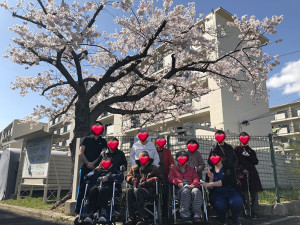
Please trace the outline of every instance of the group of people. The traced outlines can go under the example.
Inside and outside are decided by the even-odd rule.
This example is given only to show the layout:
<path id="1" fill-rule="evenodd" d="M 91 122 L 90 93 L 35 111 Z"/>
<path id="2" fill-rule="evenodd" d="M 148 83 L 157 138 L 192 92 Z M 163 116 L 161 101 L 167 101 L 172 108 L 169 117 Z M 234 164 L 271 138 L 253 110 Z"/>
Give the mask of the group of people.
<path id="1" fill-rule="evenodd" d="M 147 223 L 144 206 L 146 200 L 150 200 L 155 193 L 156 181 L 160 181 L 163 199 L 162 204 L 163 215 L 167 215 L 170 184 L 175 187 L 176 197 L 180 203 L 179 211 L 181 220 L 185 221 L 190 220 L 198 221 L 202 220 L 202 212 L 201 208 L 203 200 L 201 191 L 199 187 L 203 186 L 209 189 L 209 201 L 217 213 L 221 224 L 227 224 L 227 220 L 230 216 L 234 225 L 240 225 L 239 216 L 244 206 L 246 216 L 250 211 L 253 216 L 257 216 L 258 197 L 257 192 L 262 190 L 258 173 L 255 167 L 258 163 L 255 151 L 250 148 L 248 144 L 250 137 L 245 131 L 240 134 L 240 145 L 234 148 L 225 142 L 226 134 L 219 129 L 214 135 L 217 142 L 210 151 L 207 162 L 210 168 L 206 168 L 202 155 L 198 150 L 200 145 L 193 139 L 188 141 L 186 149 L 176 152 L 175 163 L 170 150 L 165 147 L 166 139 L 162 136 L 157 136 L 155 144 L 148 140 L 149 133 L 145 130 L 140 130 L 137 135 L 139 140 L 133 144 L 130 153 L 129 164 L 130 168 L 124 180 L 131 185 L 127 190 L 128 206 L 128 214 L 127 225 L 134 224 L 142 225 Z M 119 140 L 114 137 L 106 140 L 100 136 L 104 128 L 98 120 L 92 127 L 92 134 L 82 140 L 80 151 L 80 157 L 83 162 L 80 172 L 80 180 L 75 212 L 79 213 L 83 196 L 85 192 L 86 183 L 88 183 L 88 204 L 84 209 L 87 216 L 83 221 L 93 223 L 95 211 L 100 212 L 99 221 L 106 222 L 108 213 L 107 208 L 108 202 L 112 195 L 112 183 L 118 181 L 119 188 L 124 179 L 123 172 L 127 170 L 127 162 L 124 152 L 118 149 Z M 203 182 L 202 171 L 206 171 L 206 177 Z"/>

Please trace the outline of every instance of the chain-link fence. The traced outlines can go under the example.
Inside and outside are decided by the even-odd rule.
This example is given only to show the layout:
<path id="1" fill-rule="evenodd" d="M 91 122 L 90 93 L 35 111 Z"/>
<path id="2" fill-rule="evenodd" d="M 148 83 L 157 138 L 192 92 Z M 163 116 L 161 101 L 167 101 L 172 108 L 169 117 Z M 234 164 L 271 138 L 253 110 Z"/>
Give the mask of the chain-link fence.
<path id="1" fill-rule="evenodd" d="M 259 163 L 256 167 L 258 171 L 264 191 L 259 193 L 259 201 L 262 203 L 273 203 L 287 200 L 300 199 L 300 142 L 289 139 L 285 139 L 284 143 L 281 139 L 274 140 L 271 135 L 267 136 L 252 136 L 248 144 L 256 152 Z M 205 162 L 206 166 L 208 166 L 207 161 L 210 150 L 216 143 L 214 136 L 198 136 L 194 137 L 190 136 L 166 136 L 167 142 L 167 146 L 171 151 L 173 156 L 175 156 L 176 152 L 186 149 L 186 142 L 191 139 L 196 139 L 199 144 L 199 150 Z M 136 137 L 120 136 L 119 138 L 119 148 L 124 151 L 127 158 L 129 157 L 131 147 L 137 139 Z M 226 142 L 234 147 L 239 145 L 239 136 L 226 136 Z M 151 139 L 155 144 L 155 138 Z"/>

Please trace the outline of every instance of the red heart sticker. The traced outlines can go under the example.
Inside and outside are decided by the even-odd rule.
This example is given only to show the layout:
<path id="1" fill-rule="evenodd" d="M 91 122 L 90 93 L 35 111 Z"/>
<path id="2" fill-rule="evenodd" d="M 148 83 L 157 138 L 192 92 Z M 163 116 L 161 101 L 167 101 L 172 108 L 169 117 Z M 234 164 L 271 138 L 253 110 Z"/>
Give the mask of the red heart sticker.
<path id="1" fill-rule="evenodd" d="M 109 148 L 113 151 L 116 149 L 117 149 L 117 148 L 119 144 L 120 143 L 116 140 L 112 141 L 110 139 L 110 142 L 109 140 L 107 144 Z"/>
<path id="2" fill-rule="evenodd" d="M 108 169 L 111 165 L 112 164 L 111 160 L 102 160 L 100 164 L 101 164 L 101 165 L 104 169 Z"/>
<path id="3" fill-rule="evenodd" d="M 225 134 L 216 134 L 215 136 L 215 140 L 216 139 L 218 143 L 220 143 L 226 138 Z"/>
<path id="4" fill-rule="evenodd" d="M 102 135 L 102 133 L 104 130 L 104 126 L 102 125 L 93 125 L 92 128 L 93 133 L 97 136 L 99 136 L 101 133 Z"/>
<path id="5" fill-rule="evenodd" d="M 138 137 L 142 142 L 146 140 L 147 139 L 149 134 L 147 133 L 149 132 L 139 132 L 138 135 Z"/>
<path id="6" fill-rule="evenodd" d="M 250 138 L 249 136 L 240 136 L 239 139 L 242 144 L 245 145 L 247 144 Z"/>
<path id="7" fill-rule="evenodd" d="M 147 162 L 149 161 L 149 156 L 141 156 L 140 155 L 139 160 L 143 166 L 144 165 L 148 163 Z"/>
<path id="8" fill-rule="evenodd" d="M 210 159 L 213 164 L 216 165 L 220 162 L 221 158 L 220 156 L 211 156 Z"/>
<path id="9" fill-rule="evenodd" d="M 179 156 L 177 159 L 178 163 L 182 165 L 182 166 L 188 161 L 188 157 L 186 156 Z"/>
<path id="10" fill-rule="evenodd" d="M 156 142 L 157 145 L 162 148 L 166 143 L 166 139 L 157 139 Z"/>
<path id="11" fill-rule="evenodd" d="M 187 145 L 188 150 L 192 153 L 194 153 L 198 148 L 198 144 L 194 143 L 194 144 L 191 143 Z"/>

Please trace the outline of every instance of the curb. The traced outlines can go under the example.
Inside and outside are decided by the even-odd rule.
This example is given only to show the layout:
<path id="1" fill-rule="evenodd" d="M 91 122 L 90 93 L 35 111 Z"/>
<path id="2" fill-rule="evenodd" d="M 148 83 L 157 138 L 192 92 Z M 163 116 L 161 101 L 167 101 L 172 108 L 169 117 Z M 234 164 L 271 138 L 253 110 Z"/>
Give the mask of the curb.
<path id="1" fill-rule="evenodd" d="M 29 208 L 18 206 L 1 203 L 0 204 L 0 209 L 3 210 L 15 213 L 21 214 L 25 216 L 33 217 L 42 219 L 65 223 L 69 224 L 73 224 L 75 219 L 75 217 L 71 216 L 67 216 L 61 213 L 55 212 L 48 210 L 44 210 Z"/>

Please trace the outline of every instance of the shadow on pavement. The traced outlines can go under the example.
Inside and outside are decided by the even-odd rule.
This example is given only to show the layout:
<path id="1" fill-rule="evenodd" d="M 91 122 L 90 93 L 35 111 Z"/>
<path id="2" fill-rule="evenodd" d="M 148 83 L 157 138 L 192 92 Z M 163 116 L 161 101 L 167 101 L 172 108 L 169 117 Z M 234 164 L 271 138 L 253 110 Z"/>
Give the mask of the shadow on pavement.
<path id="1" fill-rule="evenodd" d="M 21 215 L 17 213 L 19 212 L 13 212 L 2 210 L 0 210 L 0 224 L 3 225 L 46 225 L 64 225 L 69 223 L 67 223 L 57 222 L 44 220 L 37 218 L 25 215 Z"/>

